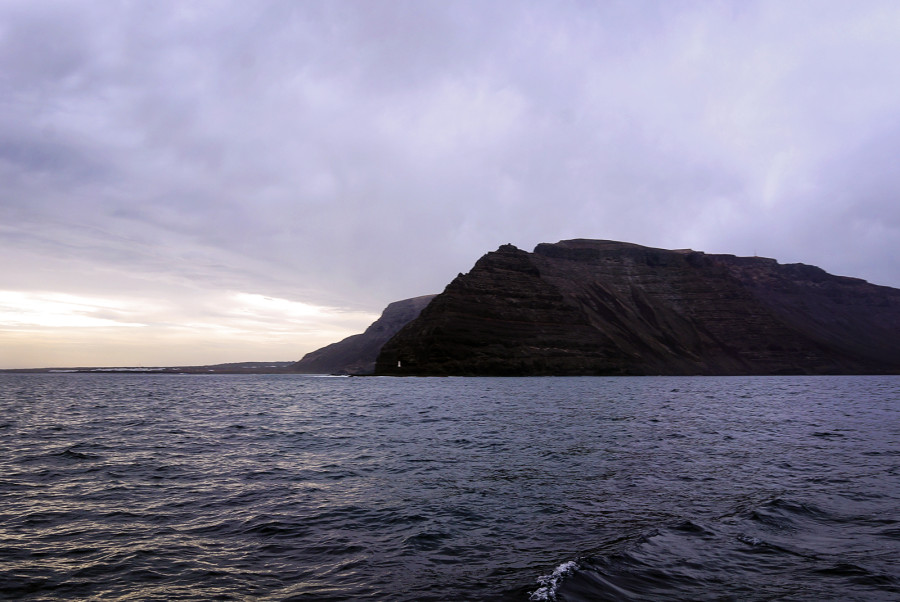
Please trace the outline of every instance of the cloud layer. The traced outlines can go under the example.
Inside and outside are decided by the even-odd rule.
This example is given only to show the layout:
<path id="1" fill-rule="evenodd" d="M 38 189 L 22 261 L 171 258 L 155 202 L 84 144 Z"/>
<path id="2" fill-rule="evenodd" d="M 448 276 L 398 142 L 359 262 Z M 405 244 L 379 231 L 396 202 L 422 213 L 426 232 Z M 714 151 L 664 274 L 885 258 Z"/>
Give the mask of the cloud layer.
<path id="1" fill-rule="evenodd" d="M 900 169 L 900 61 L 900 6 L 895 2 L 559 2 L 237 2 L 7 2 L 0 5 L 0 275 L 4 292 L 32 295 L 71 295 L 146 309 L 121 320 L 145 325 L 145 349 L 191 356 L 191 329 L 169 344 L 161 324 L 232 323 L 240 294 L 357 313 L 334 338 L 360 330 L 388 301 L 438 291 L 485 252 L 509 241 L 523 248 L 571 237 L 606 238 L 656 246 L 775 257 L 783 262 L 804 262 L 885 285 L 900 286 Z M 298 357 L 321 341 L 258 326 L 280 343 L 266 359 Z M 218 352 L 195 360 L 254 359 L 238 336 L 222 336 Z M 78 364 L 90 363 L 90 338 L 62 325 L 53 336 L 82 343 Z M 21 320 L 0 323 L 0 339 L 21 340 Z M 135 346 L 130 329 L 110 327 L 110 338 Z M 210 311 L 202 300 L 215 298 L 223 312 Z"/>

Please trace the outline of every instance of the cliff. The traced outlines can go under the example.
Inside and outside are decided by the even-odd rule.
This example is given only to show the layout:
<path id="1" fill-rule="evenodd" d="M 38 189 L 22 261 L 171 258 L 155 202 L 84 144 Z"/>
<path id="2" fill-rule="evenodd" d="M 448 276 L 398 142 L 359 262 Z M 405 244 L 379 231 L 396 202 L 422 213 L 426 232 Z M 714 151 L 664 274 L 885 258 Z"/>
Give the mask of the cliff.
<path id="1" fill-rule="evenodd" d="M 709 254 L 687 250 L 664 250 L 611 241 L 571 240 L 538 245 L 531 254 L 507 244 L 481 258 L 467 275 L 460 274 L 421 314 L 385 343 L 377 360 L 376 373 L 418 375 L 691 375 L 870 373 L 900 373 L 900 290 L 870 284 L 862 280 L 831 275 L 818 268 L 801 264 L 782 265 L 773 259 Z"/>
<path id="2" fill-rule="evenodd" d="M 422 310 L 436 295 L 427 295 L 390 303 L 384 310 L 380 318 L 373 323 L 361 334 L 353 335 L 338 342 L 309 353 L 288 367 L 290 371 L 309 374 L 370 374 L 374 371 L 376 358 L 382 346 L 405 325 L 418 316 Z"/>

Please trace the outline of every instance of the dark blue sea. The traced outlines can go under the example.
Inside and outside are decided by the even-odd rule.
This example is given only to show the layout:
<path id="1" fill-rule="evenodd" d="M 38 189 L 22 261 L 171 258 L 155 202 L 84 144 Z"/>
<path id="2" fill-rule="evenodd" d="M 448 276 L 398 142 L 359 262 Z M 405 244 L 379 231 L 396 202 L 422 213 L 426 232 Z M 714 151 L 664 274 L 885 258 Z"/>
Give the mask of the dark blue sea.
<path id="1" fill-rule="evenodd" d="M 20 600 L 521 600 L 900 600 L 900 377 L 388 378 L 336 378 L 284 375 L 0 374 L 0 598 Z"/>

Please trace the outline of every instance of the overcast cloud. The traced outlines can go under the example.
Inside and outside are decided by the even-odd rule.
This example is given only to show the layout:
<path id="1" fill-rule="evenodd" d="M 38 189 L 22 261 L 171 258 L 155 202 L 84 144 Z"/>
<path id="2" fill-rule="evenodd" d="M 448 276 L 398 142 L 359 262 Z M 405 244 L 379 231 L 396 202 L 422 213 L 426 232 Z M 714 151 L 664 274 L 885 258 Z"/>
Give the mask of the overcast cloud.
<path id="1" fill-rule="evenodd" d="M 298 358 L 308 351 L 363 329 L 389 301 L 438 291 L 486 251 L 508 242 L 530 251 L 535 244 L 580 236 L 801 262 L 891 286 L 900 287 L 900 4 L 895 1 L 691 2 L 228 1 L 62 2 L 0 0 L 0 366 L 174 364 Z"/>

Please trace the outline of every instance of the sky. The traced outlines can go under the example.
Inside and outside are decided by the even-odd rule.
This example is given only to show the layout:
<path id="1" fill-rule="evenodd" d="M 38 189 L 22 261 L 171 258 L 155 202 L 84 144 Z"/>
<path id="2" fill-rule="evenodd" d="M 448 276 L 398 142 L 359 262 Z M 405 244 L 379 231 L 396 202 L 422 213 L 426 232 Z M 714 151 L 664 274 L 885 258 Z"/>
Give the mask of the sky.
<path id="1" fill-rule="evenodd" d="M 366 328 L 390 301 L 439 292 L 486 252 L 508 242 L 529 251 L 538 243 L 580 238 L 619 240 L 649 246 L 770 257 L 900 288 L 900 4 L 894 0 L 581 1 L 217 0 L 91 1 L 0 0 L 0 367 L 200 365 L 236 361 L 287 361 Z"/>

